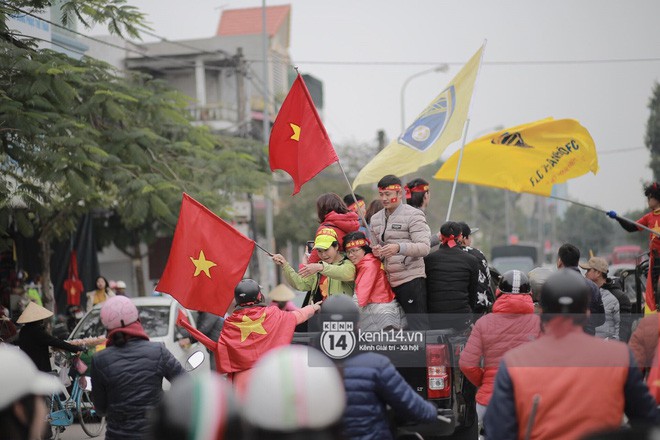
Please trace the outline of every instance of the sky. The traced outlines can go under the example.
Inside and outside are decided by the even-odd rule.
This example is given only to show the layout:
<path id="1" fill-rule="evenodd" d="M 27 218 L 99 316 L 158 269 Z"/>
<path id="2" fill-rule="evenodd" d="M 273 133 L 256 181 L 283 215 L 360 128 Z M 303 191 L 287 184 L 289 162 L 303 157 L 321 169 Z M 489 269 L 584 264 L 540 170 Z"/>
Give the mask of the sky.
<path id="1" fill-rule="evenodd" d="M 622 212 L 646 207 L 641 183 L 650 181 L 649 152 L 644 146 L 645 128 L 650 113 L 647 107 L 655 82 L 660 81 L 660 2 L 656 0 L 558 0 L 550 1 L 504 0 L 268 0 L 267 5 L 292 4 L 290 55 L 302 73 L 310 73 L 324 82 L 324 121 L 333 143 L 373 142 L 379 129 L 384 129 L 390 140 L 400 134 L 401 88 L 408 77 L 447 62 L 451 68 L 445 73 L 431 72 L 412 79 L 405 90 L 406 125 L 410 123 L 445 86 L 486 39 L 487 44 L 472 103 L 467 141 L 502 126 L 509 127 L 547 117 L 576 119 L 589 130 L 595 142 L 601 171 L 569 181 L 569 197 L 587 204 Z M 127 0 L 146 14 L 154 33 L 172 40 L 203 38 L 215 35 L 222 10 L 261 6 L 260 0 Z"/>

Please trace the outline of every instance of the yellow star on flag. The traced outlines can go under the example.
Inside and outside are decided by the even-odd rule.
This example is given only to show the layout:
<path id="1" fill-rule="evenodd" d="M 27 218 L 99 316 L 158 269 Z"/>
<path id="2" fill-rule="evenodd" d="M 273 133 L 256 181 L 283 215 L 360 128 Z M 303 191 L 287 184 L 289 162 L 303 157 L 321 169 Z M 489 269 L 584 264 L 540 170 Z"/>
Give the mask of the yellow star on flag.
<path id="1" fill-rule="evenodd" d="M 300 126 L 297 125 L 292 123 L 289 123 L 290 126 L 293 131 L 293 135 L 289 138 L 297 141 L 299 141 L 301 129 Z"/>
<path id="2" fill-rule="evenodd" d="M 213 267 L 217 266 L 217 264 L 211 261 L 206 259 L 206 258 L 202 249 L 199 254 L 198 259 L 190 258 L 195 267 L 195 272 L 193 276 L 196 277 L 202 272 L 204 272 L 208 278 L 212 278 L 211 277 L 209 269 Z"/>
<path id="3" fill-rule="evenodd" d="M 656 232 L 660 233 L 660 227 L 658 223 L 658 221 L 656 221 L 654 227 L 652 228 L 651 229 Z M 654 234 L 653 233 L 652 240 L 657 240 L 658 238 L 658 236 Z"/>
<path id="4" fill-rule="evenodd" d="M 241 342 L 245 341 L 250 334 L 254 332 L 255 333 L 265 335 L 267 333 L 262 324 L 264 322 L 266 315 L 265 311 L 260 317 L 253 321 L 248 315 L 243 315 L 241 323 L 233 322 L 228 322 L 233 325 L 239 328 L 241 332 Z"/>

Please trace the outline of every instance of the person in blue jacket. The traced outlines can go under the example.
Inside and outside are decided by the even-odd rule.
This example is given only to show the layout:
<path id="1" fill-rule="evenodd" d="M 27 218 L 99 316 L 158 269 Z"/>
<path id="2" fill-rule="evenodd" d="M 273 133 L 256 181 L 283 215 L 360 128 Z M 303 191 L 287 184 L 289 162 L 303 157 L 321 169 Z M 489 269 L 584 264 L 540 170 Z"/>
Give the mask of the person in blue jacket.
<path id="1" fill-rule="evenodd" d="M 336 363 L 342 371 L 347 400 L 347 405 L 342 419 L 345 438 L 353 440 L 386 440 L 394 438 L 390 430 L 385 407 L 390 406 L 397 417 L 410 422 L 431 422 L 437 419 L 438 412 L 435 406 L 418 395 L 403 378 L 386 356 L 372 352 L 354 354 Z M 323 303 L 320 313 L 321 323 L 336 322 L 352 322 L 355 333 L 359 319 L 359 310 L 352 298 L 342 295 L 329 296 Z"/>

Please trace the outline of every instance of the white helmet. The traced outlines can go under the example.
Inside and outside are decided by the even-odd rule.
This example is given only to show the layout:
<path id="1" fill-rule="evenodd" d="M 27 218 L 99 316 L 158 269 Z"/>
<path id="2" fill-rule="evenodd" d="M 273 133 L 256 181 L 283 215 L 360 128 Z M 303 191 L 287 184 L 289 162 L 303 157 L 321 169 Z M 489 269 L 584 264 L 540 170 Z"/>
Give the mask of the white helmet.
<path id="1" fill-rule="evenodd" d="M 322 430 L 338 423 L 345 409 L 346 399 L 343 382 L 338 370 L 330 360 L 317 350 L 306 346 L 290 345 L 274 349 L 257 362 L 251 373 L 244 402 L 244 415 L 247 422 L 254 427 L 267 431 L 286 432 L 302 430 Z"/>
<path id="2" fill-rule="evenodd" d="M 3 344 L 0 344 L 0 365 L 2 365 L 2 373 L 0 376 L 0 410 L 4 409 L 14 402 L 28 395 L 47 396 L 63 390 L 63 386 L 55 376 L 38 371 L 32 360 L 20 349 Z"/>
<path id="3" fill-rule="evenodd" d="M 125 327 L 137 321 L 140 316 L 136 307 L 130 299 L 124 296 L 115 296 L 108 299 L 102 306 L 100 314 L 101 321 L 107 330 L 112 330 L 121 327 Z"/>

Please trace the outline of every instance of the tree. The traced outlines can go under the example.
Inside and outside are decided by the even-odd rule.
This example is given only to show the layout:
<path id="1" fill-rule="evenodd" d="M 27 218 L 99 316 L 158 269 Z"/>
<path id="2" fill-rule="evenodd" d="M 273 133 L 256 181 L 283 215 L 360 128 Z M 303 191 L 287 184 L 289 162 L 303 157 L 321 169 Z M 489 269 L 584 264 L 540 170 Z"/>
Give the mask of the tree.
<path id="1" fill-rule="evenodd" d="M 560 226 L 558 232 L 558 239 L 565 243 L 568 242 L 578 247 L 581 251 L 581 255 L 588 257 L 590 250 L 595 255 L 605 255 L 610 252 L 611 244 L 611 237 L 615 226 L 612 221 L 600 212 L 577 205 L 571 204 L 566 211 L 564 219 L 560 222 Z"/>
<path id="2" fill-rule="evenodd" d="M 653 90 L 653 94 L 649 102 L 650 115 L 647 122 L 646 139 L 646 145 L 651 153 L 651 157 L 649 165 L 653 173 L 654 179 L 656 181 L 660 181 L 660 83 L 656 83 Z"/>
<path id="3" fill-rule="evenodd" d="M 255 159 L 254 149 L 264 149 L 259 145 L 241 146 L 213 136 L 204 128 L 191 126 L 184 110 L 186 98 L 147 76 L 137 74 L 124 78 L 106 64 L 87 58 L 78 61 L 48 50 L 35 50 L 30 44 L 16 39 L 6 27 L 5 16 L 13 10 L 12 6 L 40 8 L 50 5 L 50 1 L 28 0 L 0 5 L 0 163 L 3 171 L 0 187 L 3 202 L 0 206 L 0 236 L 7 239 L 14 227 L 26 235 L 37 234 L 41 248 L 45 304 L 51 306 L 53 299 L 49 287 L 50 242 L 65 238 L 75 229 L 79 216 L 92 211 L 106 210 L 115 220 L 112 225 L 125 233 L 117 241 L 121 245 L 126 237 L 130 244 L 123 248 L 136 260 L 141 260 L 139 243 L 163 231 L 171 231 L 175 222 L 182 191 L 186 191 L 217 212 L 228 206 L 230 194 L 240 185 L 240 191 L 257 190 L 266 179 L 263 163 Z M 107 21 L 111 32 L 136 35 L 142 15 L 122 0 L 70 0 L 61 5 L 65 17 L 72 15 L 90 22 Z"/>

